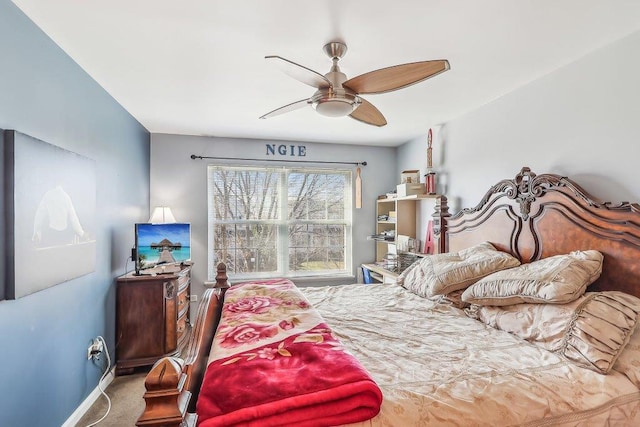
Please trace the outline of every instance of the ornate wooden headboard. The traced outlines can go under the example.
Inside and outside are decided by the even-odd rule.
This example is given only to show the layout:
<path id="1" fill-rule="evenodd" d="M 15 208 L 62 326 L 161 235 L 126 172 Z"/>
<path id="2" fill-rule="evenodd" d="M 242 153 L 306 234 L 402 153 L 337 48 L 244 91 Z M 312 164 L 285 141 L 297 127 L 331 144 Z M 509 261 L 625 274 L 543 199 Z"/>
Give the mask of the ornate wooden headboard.
<path id="1" fill-rule="evenodd" d="M 509 252 L 524 262 L 529 262 L 555 255 L 568 253 L 575 250 L 595 249 L 604 254 L 603 274 L 588 290 L 620 290 L 640 297 L 640 204 L 625 202 L 616 204 L 598 201 L 570 179 L 554 174 L 537 175 L 525 166 L 513 179 L 503 180 L 491 187 L 476 207 L 464 209 L 452 216 L 448 211 L 447 199 L 443 197 L 437 203 L 434 218 L 434 231 L 437 251 L 442 252 L 456 251 L 488 240 L 500 250 Z"/>

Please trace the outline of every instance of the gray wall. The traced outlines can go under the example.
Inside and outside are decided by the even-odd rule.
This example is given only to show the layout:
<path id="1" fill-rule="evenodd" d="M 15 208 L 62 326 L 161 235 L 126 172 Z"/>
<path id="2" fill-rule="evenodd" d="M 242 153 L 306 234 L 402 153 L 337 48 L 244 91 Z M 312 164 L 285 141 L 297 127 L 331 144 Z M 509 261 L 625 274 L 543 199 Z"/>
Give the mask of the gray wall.
<path id="1" fill-rule="evenodd" d="M 105 336 L 113 362 L 114 354 L 115 298 L 114 277 L 123 274 L 133 241 L 133 223 L 147 219 L 149 196 L 149 133 L 8 0 L 0 1 L 0 128 L 13 129 L 92 159 L 96 160 L 97 212 L 97 259 L 95 272 L 19 299 L 0 301 L 0 426 L 61 426 L 96 386 L 104 369 L 86 360 L 86 351 L 91 339 L 99 335 Z"/>
<path id="2" fill-rule="evenodd" d="M 201 294 L 203 290 L 203 282 L 207 280 L 207 164 L 229 164 L 246 165 L 251 164 L 278 165 L 278 163 L 214 160 L 192 160 L 189 155 L 243 158 L 319 161 L 369 162 L 361 171 L 363 186 L 363 209 L 354 209 L 353 226 L 353 244 L 354 276 L 359 265 L 373 260 L 375 256 L 375 242 L 365 240 L 367 236 L 375 232 L 375 201 L 378 195 L 393 189 L 400 177 L 395 168 L 396 156 L 394 148 L 293 142 L 186 136 L 161 134 L 151 134 L 151 206 L 169 205 L 178 221 L 192 223 L 192 256 L 195 263 L 193 273 L 194 292 Z M 266 144 L 305 145 L 306 157 L 276 156 L 266 154 Z M 296 279 L 300 284 L 309 285 L 354 283 L 353 277 L 340 280 L 304 282 Z M 355 172 L 355 166 L 306 164 L 310 166 L 352 168 Z M 279 165 L 293 165 L 283 162 Z"/>
<path id="3" fill-rule="evenodd" d="M 443 158 L 438 170 L 446 175 L 446 194 L 457 209 L 475 205 L 489 187 L 504 178 L 513 178 L 523 166 L 528 166 L 536 173 L 555 173 L 572 178 L 594 196 L 609 201 L 640 201 L 640 169 L 637 162 L 640 157 L 640 54 L 640 33 L 636 33 L 602 48 L 474 111 L 443 125 L 439 130 L 439 136 L 434 145 L 434 152 Z M 399 169 L 411 166 L 410 158 L 426 151 L 425 136 L 406 143 L 398 149 Z"/>

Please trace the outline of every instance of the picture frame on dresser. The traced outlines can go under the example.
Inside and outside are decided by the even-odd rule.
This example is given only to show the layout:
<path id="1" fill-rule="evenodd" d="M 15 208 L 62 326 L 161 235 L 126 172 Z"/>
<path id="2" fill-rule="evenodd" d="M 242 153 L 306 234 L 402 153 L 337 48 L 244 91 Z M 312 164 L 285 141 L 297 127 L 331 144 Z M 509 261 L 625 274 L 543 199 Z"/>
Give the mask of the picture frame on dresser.
<path id="1" fill-rule="evenodd" d="M 144 269 L 151 269 L 157 266 L 182 263 L 186 264 L 191 261 L 191 249 L 190 245 L 191 237 L 191 232 L 190 223 L 135 223 L 135 258 L 134 258 L 136 274 L 140 274 Z"/>
<path id="2" fill-rule="evenodd" d="M 16 299 L 93 272 L 96 265 L 96 161 L 89 158 L 14 130 L 4 130 L 2 151 L 3 177 L 4 245 L 2 249 L 4 257 L 4 299 Z"/>

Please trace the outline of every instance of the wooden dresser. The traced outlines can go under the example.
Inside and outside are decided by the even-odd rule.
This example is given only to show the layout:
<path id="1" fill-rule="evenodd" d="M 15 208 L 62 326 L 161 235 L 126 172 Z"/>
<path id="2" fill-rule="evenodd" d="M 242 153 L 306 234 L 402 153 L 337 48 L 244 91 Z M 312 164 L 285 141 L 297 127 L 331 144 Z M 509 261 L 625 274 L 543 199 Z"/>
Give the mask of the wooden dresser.
<path id="1" fill-rule="evenodd" d="M 117 278 L 116 303 L 116 375 L 131 373 L 135 367 L 151 365 L 164 356 L 180 356 L 189 340 L 191 332 L 190 315 L 190 294 L 191 266 L 185 266 L 179 272 L 166 274 L 136 276 L 133 272 Z"/>

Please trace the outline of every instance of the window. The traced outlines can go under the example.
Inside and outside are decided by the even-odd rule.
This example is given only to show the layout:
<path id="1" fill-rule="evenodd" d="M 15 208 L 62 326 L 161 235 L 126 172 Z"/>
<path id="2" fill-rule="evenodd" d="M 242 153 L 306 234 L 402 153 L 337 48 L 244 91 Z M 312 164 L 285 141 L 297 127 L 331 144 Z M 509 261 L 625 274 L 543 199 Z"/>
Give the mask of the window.
<path id="1" fill-rule="evenodd" d="M 225 261 L 229 272 L 238 277 L 291 277 L 351 274 L 351 171 L 338 171 L 334 170 L 213 166 L 208 166 L 208 204 L 210 261 L 209 266 L 209 279 L 214 277 L 217 263 Z"/>

